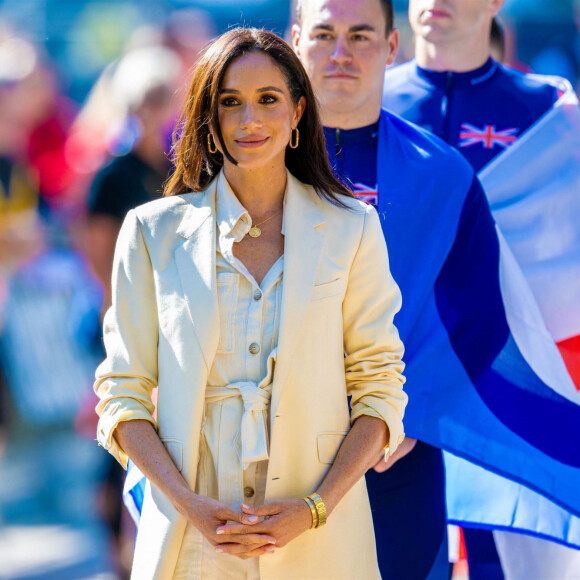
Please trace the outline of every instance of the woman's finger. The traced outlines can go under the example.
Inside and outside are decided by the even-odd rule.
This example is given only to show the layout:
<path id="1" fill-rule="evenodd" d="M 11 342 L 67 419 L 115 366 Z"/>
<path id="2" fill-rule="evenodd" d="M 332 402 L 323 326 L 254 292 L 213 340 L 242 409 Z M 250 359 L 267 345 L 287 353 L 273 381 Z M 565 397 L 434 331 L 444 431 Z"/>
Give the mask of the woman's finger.
<path id="1" fill-rule="evenodd" d="M 270 554 L 274 553 L 276 549 L 273 545 L 267 545 L 269 546 L 264 546 L 251 551 L 244 554 L 244 559 L 248 559 L 254 557 Z"/>
<path id="2" fill-rule="evenodd" d="M 373 468 L 376 472 L 381 473 L 391 468 L 396 462 L 404 457 L 412 451 L 417 443 L 416 439 L 406 437 L 402 443 L 388 459 L 385 463 L 383 453 L 378 461 Z"/>
<path id="3" fill-rule="evenodd" d="M 269 527 L 264 521 L 259 524 L 247 526 L 243 524 L 232 523 L 219 526 L 216 530 L 216 535 L 243 535 L 258 534 L 262 536 L 268 535 L 266 528 Z"/>
<path id="4" fill-rule="evenodd" d="M 256 544 L 244 545 L 233 543 L 227 544 L 220 544 L 215 548 L 216 552 L 237 556 L 246 559 L 274 552 L 275 550 L 274 545 L 266 545 Z"/>
<path id="5" fill-rule="evenodd" d="M 232 521 L 247 525 L 254 525 L 258 523 L 260 519 L 258 515 L 252 514 L 248 514 L 236 511 L 226 506 L 216 514 L 218 520 L 225 521 Z"/>
<path id="6" fill-rule="evenodd" d="M 241 544 L 245 545 L 254 544 L 258 544 L 263 547 L 267 544 L 275 544 L 277 539 L 265 534 L 255 534 L 251 533 L 245 534 L 233 534 L 227 535 L 218 533 L 217 544 Z"/>
<path id="7" fill-rule="evenodd" d="M 262 517 L 265 516 L 269 516 L 278 514 L 282 509 L 279 503 L 273 503 L 260 506 L 256 507 L 252 507 L 245 504 L 240 504 L 240 507 L 243 513 Z"/>

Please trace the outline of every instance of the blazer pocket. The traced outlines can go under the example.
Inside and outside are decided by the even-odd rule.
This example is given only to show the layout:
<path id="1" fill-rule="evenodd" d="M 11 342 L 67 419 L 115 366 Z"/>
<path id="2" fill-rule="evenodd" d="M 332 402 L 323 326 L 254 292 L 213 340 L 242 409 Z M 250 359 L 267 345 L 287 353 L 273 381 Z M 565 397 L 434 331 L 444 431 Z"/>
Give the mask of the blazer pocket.
<path id="1" fill-rule="evenodd" d="M 341 282 L 343 281 L 340 278 L 333 281 L 314 286 L 311 296 L 311 302 L 320 300 L 334 296 L 340 294 L 343 290 Z"/>
<path id="2" fill-rule="evenodd" d="M 162 438 L 161 440 L 173 461 L 179 471 L 181 472 L 183 467 L 183 445 L 181 441 L 176 439 L 166 438 Z"/>
<path id="3" fill-rule="evenodd" d="M 343 441 L 347 434 L 347 432 L 322 432 L 317 435 L 318 458 L 321 463 L 332 464 Z"/>

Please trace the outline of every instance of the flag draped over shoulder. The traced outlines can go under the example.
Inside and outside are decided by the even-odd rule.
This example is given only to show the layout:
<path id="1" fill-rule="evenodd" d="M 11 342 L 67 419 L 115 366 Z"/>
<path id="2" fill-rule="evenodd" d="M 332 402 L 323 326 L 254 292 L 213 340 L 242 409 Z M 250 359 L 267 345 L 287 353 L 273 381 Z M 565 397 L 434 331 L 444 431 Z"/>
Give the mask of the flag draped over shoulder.
<path id="1" fill-rule="evenodd" d="M 402 290 L 403 306 L 395 321 L 406 347 L 405 360 L 409 403 L 405 418 L 405 432 L 538 493 L 569 513 L 580 516 L 580 397 L 569 376 L 516 261 L 497 230 L 485 196 L 467 163 L 441 142 L 383 110 L 379 134 L 379 208 L 390 257 L 392 274 Z M 441 152 L 431 145 L 440 143 Z M 448 481 L 457 475 L 451 471 Z"/>
<path id="2" fill-rule="evenodd" d="M 480 176 L 495 219 L 520 265 L 538 303 L 548 329 L 559 345 L 570 374 L 580 389 L 580 110 L 576 96 L 570 87 L 563 87 L 563 94 L 556 104 L 515 143 L 482 170 Z"/>
<path id="3" fill-rule="evenodd" d="M 563 95 L 555 105 L 513 145 L 482 170 L 480 176 L 497 223 L 524 274 L 533 295 L 533 300 L 524 286 L 518 290 L 516 283 L 504 281 L 502 293 L 508 302 L 507 315 L 519 308 L 520 313 L 512 317 L 509 327 L 521 330 L 522 342 L 527 330 L 521 327 L 521 312 L 531 309 L 535 298 L 552 339 L 556 341 L 576 387 L 580 386 L 580 197 L 580 111 L 575 94 L 570 89 L 562 91 Z M 447 493 L 448 518 L 451 522 L 474 527 L 511 530 L 549 539 L 580 549 L 580 521 L 575 507 L 547 499 L 554 496 L 542 490 L 536 491 L 446 452 L 445 461 L 448 478 Z M 535 362 L 537 372 L 556 367 L 541 351 L 526 355 L 526 359 Z M 567 384 L 562 394 L 572 402 L 577 402 L 567 382 L 555 379 L 545 381 L 556 390 Z M 565 412 L 558 414 L 555 406 L 553 421 L 560 421 L 562 425 L 579 419 Z M 562 438 L 562 448 L 574 446 L 574 439 Z M 508 276 L 514 269 L 506 267 L 500 275 Z M 528 417 L 528 409 L 519 410 L 524 417 Z"/>

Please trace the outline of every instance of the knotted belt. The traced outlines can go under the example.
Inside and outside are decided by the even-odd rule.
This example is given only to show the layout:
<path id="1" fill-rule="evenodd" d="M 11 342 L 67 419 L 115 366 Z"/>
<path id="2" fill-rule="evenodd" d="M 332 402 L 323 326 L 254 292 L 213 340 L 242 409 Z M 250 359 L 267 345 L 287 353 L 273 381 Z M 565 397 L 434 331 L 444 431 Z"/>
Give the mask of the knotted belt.
<path id="1" fill-rule="evenodd" d="M 211 404 L 233 397 L 241 396 L 243 407 L 239 430 L 241 446 L 240 457 L 240 466 L 243 471 L 251 463 L 264 460 L 269 458 L 267 424 L 267 411 L 271 400 L 272 384 L 263 385 L 264 381 L 257 385 L 253 382 L 247 381 L 240 381 L 221 387 L 206 387 L 206 403 Z"/>
<path id="2" fill-rule="evenodd" d="M 269 459 L 268 414 L 271 398 L 273 376 L 277 350 L 275 349 L 270 355 L 267 362 L 267 374 L 259 384 L 249 381 L 240 381 L 221 386 L 206 386 L 206 416 L 203 424 L 201 458 L 204 464 L 204 479 L 209 476 L 208 469 L 212 464 L 219 492 L 219 499 L 228 503 L 236 501 L 235 497 L 243 487 L 243 472 L 251 463 Z M 214 405 L 222 401 L 223 405 Z"/>

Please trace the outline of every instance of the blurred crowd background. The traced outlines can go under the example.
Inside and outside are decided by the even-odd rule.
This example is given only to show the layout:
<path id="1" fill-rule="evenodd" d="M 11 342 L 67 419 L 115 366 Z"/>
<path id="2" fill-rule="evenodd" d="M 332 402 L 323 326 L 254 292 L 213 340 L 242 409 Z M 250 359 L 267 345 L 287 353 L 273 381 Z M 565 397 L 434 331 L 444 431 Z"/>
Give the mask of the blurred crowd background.
<path id="1" fill-rule="evenodd" d="M 109 280 L 115 240 L 126 210 L 159 196 L 168 171 L 171 136 L 188 80 L 188 72 L 199 50 L 216 34 L 236 24 L 262 26 L 287 36 L 291 14 L 290 0 L 4 0 L 0 2 L 0 579 L 125 578 L 131 561 L 134 529 L 120 505 L 123 472 L 94 441 L 96 422 L 92 384 L 94 369 L 103 356 L 100 322 L 109 301 Z M 505 62 L 523 70 L 566 77 L 577 88 L 580 69 L 580 0 L 507 0 L 499 17 L 505 34 Z M 394 1 L 402 41 L 399 63 L 412 57 L 412 37 L 406 15 L 407 1 Z"/>

